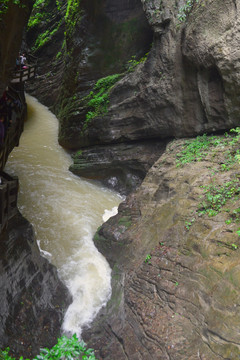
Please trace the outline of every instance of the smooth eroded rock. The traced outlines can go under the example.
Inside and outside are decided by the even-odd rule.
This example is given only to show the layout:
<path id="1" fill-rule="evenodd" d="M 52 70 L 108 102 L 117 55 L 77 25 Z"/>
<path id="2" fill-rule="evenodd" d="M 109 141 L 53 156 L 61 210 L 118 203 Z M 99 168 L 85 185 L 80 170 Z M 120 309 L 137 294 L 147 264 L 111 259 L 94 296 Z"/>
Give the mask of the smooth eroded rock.
<path id="1" fill-rule="evenodd" d="M 9 346 L 14 357 L 22 355 L 29 357 L 35 356 L 39 351 L 41 347 L 51 347 L 56 343 L 59 336 L 65 310 L 71 301 L 71 297 L 65 285 L 59 280 L 56 268 L 40 255 L 31 224 L 19 214 L 10 220 L 8 225 L 1 234 L 0 239 L 0 292 L 1 296 L 0 319 L 0 347 L 3 348 Z"/>

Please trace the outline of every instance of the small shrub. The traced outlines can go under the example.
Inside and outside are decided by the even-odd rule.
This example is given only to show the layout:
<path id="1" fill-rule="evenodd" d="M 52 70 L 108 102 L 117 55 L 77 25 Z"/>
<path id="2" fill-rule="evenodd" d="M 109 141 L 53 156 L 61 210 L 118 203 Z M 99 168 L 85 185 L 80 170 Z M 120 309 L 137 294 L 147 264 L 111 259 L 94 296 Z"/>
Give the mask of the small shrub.
<path id="1" fill-rule="evenodd" d="M 202 160 L 205 156 L 206 152 L 206 150 L 208 150 L 210 146 L 215 144 L 216 147 L 216 142 L 217 138 L 215 137 L 208 137 L 205 133 L 204 135 L 196 137 L 195 139 L 187 140 L 181 152 L 177 153 L 177 157 L 176 161 L 177 167 L 182 166 L 187 163 L 193 162 L 194 161 L 198 161 Z"/>
<path id="2" fill-rule="evenodd" d="M 141 63 L 145 62 L 149 53 L 146 53 L 143 57 L 138 60 L 136 60 L 136 56 L 135 55 L 133 56 L 132 57 L 128 62 L 126 66 L 126 70 L 129 72 L 133 72 L 137 66 L 138 65 Z"/>
<path id="3" fill-rule="evenodd" d="M 180 6 L 179 12 L 177 17 L 179 22 L 180 23 L 184 22 L 191 11 L 194 4 L 199 2 L 199 0 L 186 0 L 185 4 L 181 7 Z"/>
<path id="4" fill-rule="evenodd" d="M 189 221 L 186 221 L 185 224 L 185 228 L 188 230 L 190 230 L 190 228 L 193 224 L 195 222 L 195 218 L 193 218 Z"/>
<path id="5" fill-rule="evenodd" d="M 147 254 L 144 262 L 150 264 L 151 262 L 150 263 L 151 258 L 151 254 Z"/>
<path id="6" fill-rule="evenodd" d="M 90 93 L 85 99 L 88 100 L 87 105 L 89 109 L 89 110 L 86 115 L 86 118 L 85 123 L 83 129 L 85 130 L 87 126 L 88 123 L 95 117 L 106 114 L 109 102 L 109 95 L 110 91 L 114 85 L 123 75 L 121 74 L 113 74 L 115 75 L 110 75 L 106 77 L 99 79 L 96 83 L 93 89 Z"/>
<path id="7" fill-rule="evenodd" d="M 97 360 L 94 354 L 93 349 L 86 349 L 86 345 L 83 341 L 79 341 L 75 333 L 71 338 L 63 336 L 59 339 L 57 344 L 51 349 L 45 348 L 41 349 L 40 354 L 36 356 L 33 360 L 72 360 L 76 359 L 89 360 Z M 0 359 L 9 360 L 16 360 L 9 355 L 9 347 L 5 351 L 0 350 Z M 18 360 L 24 360 L 22 356 Z M 30 359 L 25 359 L 28 360 Z"/>
<path id="8" fill-rule="evenodd" d="M 226 204 L 227 200 L 239 195 L 240 191 L 239 182 L 238 180 L 235 180 L 227 182 L 225 184 L 221 185 L 216 185 L 212 184 L 208 186 L 203 187 L 206 191 L 204 195 L 204 200 L 201 202 L 199 210 L 198 209 L 199 216 L 206 214 L 211 217 L 216 215 L 221 211 L 223 206 Z"/>

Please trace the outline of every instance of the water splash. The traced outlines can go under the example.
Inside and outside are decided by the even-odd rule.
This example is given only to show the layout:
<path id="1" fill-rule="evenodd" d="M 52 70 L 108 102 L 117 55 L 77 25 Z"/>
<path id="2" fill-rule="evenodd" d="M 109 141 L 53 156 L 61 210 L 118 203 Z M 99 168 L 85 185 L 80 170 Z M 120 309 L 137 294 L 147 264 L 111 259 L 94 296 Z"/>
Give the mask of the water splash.
<path id="1" fill-rule="evenodd" d="M 27 96 L 28 110 L 28 120 L 25 125 L 25 129 L 20 141 L 20 148 L 15 148 L 10 157 L 6 171 L 19 177 L 20 182 L 19 203 L 20 210 L 27 219 L 33 224 L 42 254 L 57 266 L 60 276 L 66 283 L 73 297 L 73 302 L 68 309 L 63 324 L 64 331 L 76 333 L 80 336 L 82 326 L 90 323 L 98 311 L 109 299 L 111 292 L 111 269 L 103 256 L 98 252 L 93 243 L 92 238 L 99 225 L 109 217 L 117 212 L 117 207 L 121 199 L 119 195 L 102 187 L 73 175 L 68 169 L 72 159 L 57 143 L 58 122 L 56 118 L 46 107 L 42 105 L 34 98 Z"/>

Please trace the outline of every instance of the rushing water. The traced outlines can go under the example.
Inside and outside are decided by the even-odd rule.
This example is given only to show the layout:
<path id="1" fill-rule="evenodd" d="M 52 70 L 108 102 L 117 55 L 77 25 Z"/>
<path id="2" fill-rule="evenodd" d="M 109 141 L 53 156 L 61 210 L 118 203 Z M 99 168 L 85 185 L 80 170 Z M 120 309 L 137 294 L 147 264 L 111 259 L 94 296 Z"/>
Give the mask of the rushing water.
<path id="1" fill-rule="evenodd" d="M 25 124 L 25 128 L 21 138 L 19 148 L 15 148 L 10 157 L 5 170 L 11 174 L 16 174 L 20 179 L 19 205 L 20 211 L 34 226 L 39 246 L 42 252 L 58 269 L 60 276 L 68 286 L 73 297 L 73 302 L 68 309 L 63 324 L 63 330 L 80 335 L 82 326 L 88 324 L 93 318 L 101 307 L 105 304 L 111 293 L 110 279 L 111 275 L 110 267 L 103 256 L 98 252 L 93 243 L 92 238 L 97 228 L 107 217 L 115 212 L 121 199 L 117 194 L 97 185 L 75 176 L 68 169 L 72 159 L 57 143 L 58 122 L 55 116 L 44 106 L 32 97 L 27 96 L 28 110 L 28 120 Z"/>

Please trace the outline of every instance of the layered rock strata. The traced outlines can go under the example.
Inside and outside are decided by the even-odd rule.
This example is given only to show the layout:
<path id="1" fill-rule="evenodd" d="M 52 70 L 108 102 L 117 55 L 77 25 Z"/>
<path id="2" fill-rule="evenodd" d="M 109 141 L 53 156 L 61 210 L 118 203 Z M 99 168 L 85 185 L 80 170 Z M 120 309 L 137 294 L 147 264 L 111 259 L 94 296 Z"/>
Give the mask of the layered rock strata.
<path id="1" fill-rule="evenodd" d="M 113 294 L 105 310 L 99 315 L 91 328 L 85 332 L 83 337 L 97 350 L 97 358 L 107 360 L 148 360 L 153 359 L 164 360 L 207 359 L 205 360 L 235 359 L 239 357 L 240 338 L 238 330 L 240 319 L 238 310 L 240 301 L 239 288 L 239 237 L 236 232 L 238 228 L 237 220 L 238 214 L 229 221 L 230 216 L 239 206 L 237 191 L 224 205 L 216 216 L 199 215 L 206 190 L 222 187 L 232 181 L 232 187 L 236 186 L 236 192 L 239 185 L 239 164 L 235 162 L 230 170 L 222 171 L 222 164 L 226 162 L 230 149 L 223 146 L 214 146 L 204 156 L 202 161 L 193 162 L 182 167 L 176 167 L 176 155 L 182 148 L 184 141 L 180 140 L 170 144 L 165 152 L 149 171 L 141 186 L 136 193 L 129 195 L 125 202 L 120 205 L 118 214 L 102 226 L 95 237 L 95 242 L 99 250 L 105 255 L 112 267 L 112 276 Z"/>
<path id="2" fill-rule="evenodd" d="M 231 0 L 201 0 L 186 8 L 181 1 L 142 0 L 142 6 L 138 1 L 124 2 L 121 6 L 112 0 L 105 3 L 82 2 L 82 16 L 77 28 L 72 37 L 68 37 L 68 46 L 72 55 L 67 56 L 64 67 L 56 66 L 64 73 L 62 86 L 57 91 L 55 80 L 59 81 L 60 75 L 43 79 L 44 89 L 44 96 L 41 95 L 41 87 L 35 92 L 49 105 L 49 100 L 58 102 L 53 107 L 60 119 L 59 140 L 62 146 L 73 150 L 99 145 L 138 142 L 148 139 L 165 139 L 171 137 L 181 137 L 227 130 L 239 124 L 238 116 L 239 108 L 238 99 L 239 85 L 238 52 L 239 44 L 238 39 L 239 29 L 238 14 L 239 10 L 238 3 Z M 117 56 L 108 63 L 109 48 L 114 56 L 124 37 L 129 35 L 127 30 L 122 32 L 113 31 L 111 26 L 121 24 L 125 26 L 132 24 L 133 11 L 143 19 L 143 9 L 154 35 L 151 50 L 146 61 L 136 67 L 135 71 L 128 73 L 115 85 L 110 94 L 110 101 L 107 114 L 96 117 L 86 124 L 86 114 L 89 109 L 84 104 L 83 100 L 90 90 L 97 78 L 120 70 L 126 57 L 121 57 L 121 65 L 116 61 Z M 54 99 L 45 92 L 46 83 L 54 90 Z M 143 35 L 143 30 L 148 28 L 142 20 L 142 28 L 136 32 L 136 38 Z M 123 54 L 135 40 L 121 47 Z M 139 40 L 133 53 L 140 54 Z M 80 161 L 85 162 L 92 157 L 85 152 L 85 157 Z M 144 40 L 144 44 L 151 43 L 149 34 Z M 89 173 L 86 167 L 85 177 Z M 105 30 L 100 32 L 100 27 Z M 81 174 L 85 175 L 82 168 Z"/>
<path id="3" fill-rule="evenodd" d="M 32 357 L 39 353 L 40 347 L 54 345 L 59 335 L 65 310 L 71 302 L 71 298 L 66 288 L 58 277 L 56 268 L 40 255 L 33 229 L 29 222 L 18 213 L 8 223 L 1 232 L 0 237 L 0 293 L 1 297 L 0 318 L 0 348 L 10 347 L 11 353 L 16 357 L 23 355 L 27 357 Z M 34 1 L 22 1 L 5 1 L 0 6 L 0 97 L 11 79 L 11 75 L 16 63 L 16 58 L 21 45 L 23 28 L 26 24 Z M 18 90 L 23 91 L 23 83 Z M 19 139 L 16 139 L 17 144 Z"/>
<path id="4" fill-rule="evenodd" d="M 150 167 L 160 156 L 164 152 L 166 144 L 164 141 L 153 140 L 151 141 L 145 141 L 134 143 L 122 143 L 113 145 L 97 146 L 77 152 L 73 157 L 74 163 L 70 166 L 70 170 L 76 175 L 99 181 L 107 187 L 118 191 L 122 194 L 126 195 L 138 187 L 141 183 Z"/>
<path id="5" fill-rule="evenodd" d="M 238 11 L 238 4 L 230 0 L 225 1 L 219 0 L 200 1 L 195 3 L 184 22 L 180 22 L 179 17 L 183 10 L 182 2 L 178 1 L 178 7 L 173 1 L 143 1 L 143 5 L 154 32 L 154 39 L 152 49 L 145 63 L 138 66 L 135 72 L 129 74 L 119 81 L 111 93 L 109 111 L 104 117 L 96 117 L 90 122 L 86 131 L 69 134 L 70 138 L 77 139 L 80 145 L 89 146 L 98 143 L 113 143 L 127 141 L 136 141 L 143 138 L 164 138 L 172 136 L 181 137 L 228 129 L 239 124 L 238 115 L 239 110 L 237 98 L 240 86 L 238 65 L 239 61 L 239 47 L 238 36 L 239 32 Z"/>

